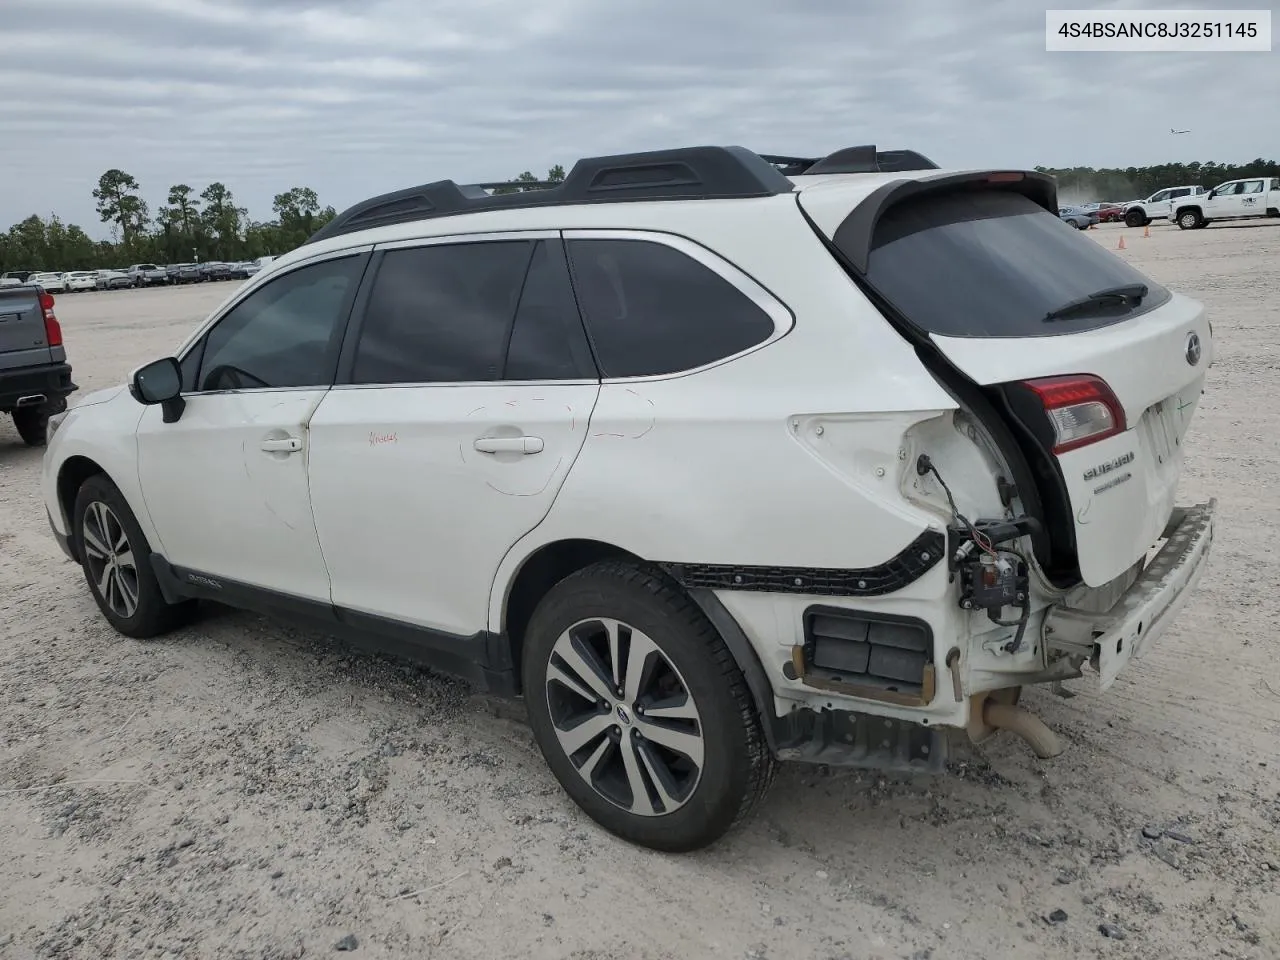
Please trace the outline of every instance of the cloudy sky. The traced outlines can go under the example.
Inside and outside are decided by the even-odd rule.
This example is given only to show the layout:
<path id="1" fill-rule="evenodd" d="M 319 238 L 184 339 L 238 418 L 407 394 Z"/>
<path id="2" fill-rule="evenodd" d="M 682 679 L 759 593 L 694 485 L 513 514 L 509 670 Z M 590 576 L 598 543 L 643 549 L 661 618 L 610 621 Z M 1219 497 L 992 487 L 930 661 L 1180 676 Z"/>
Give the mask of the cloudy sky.
<path id="1" fill-rule="evenodd" d="M 117 165 L 137 177 L 154 212 L 173 183 L 225 182 L 254 218 L 267 219 L 273 194 L 305 184 L 338 208 L 376 193 L 438 178 L 497 179 L 594 154 L 704 143 L 737 143 L 762 152 L 818 154 L 857 143 L 916 148 L 943 165 L 1131 165 L 1193 159 L 1235 161 L 1280 156 L 1280 127 L 1262 121 L 1280 100 L 1280 52 L 1206 55 L 1045 53 L 1043 2 L 1010 0 L 521 0 L 0 0 L 0 229 L 32 212 L 55 213 L 103 237 L 90 192 L 102 170 Z M 1229 3 L 1129 0 L 1096 7 L 1274 7 L 1275 0 Z M 1173 138 L 1171 126 L 1193 132 Z"/>

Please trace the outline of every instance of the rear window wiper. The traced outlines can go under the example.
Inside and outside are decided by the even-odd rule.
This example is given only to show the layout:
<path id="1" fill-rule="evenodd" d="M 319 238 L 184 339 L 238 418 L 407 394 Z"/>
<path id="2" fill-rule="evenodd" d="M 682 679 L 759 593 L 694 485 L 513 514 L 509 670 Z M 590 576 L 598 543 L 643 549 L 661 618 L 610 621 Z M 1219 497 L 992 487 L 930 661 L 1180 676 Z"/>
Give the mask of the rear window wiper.
<path id="1" fill-rule="evenodd" d="M 1122 305 L 1132 308 L 1138 306 L 1150 290 L 1143 282 L 1113 287 L 1092 293 L 1087 296 L 1072 301 L 1046 314 L 1043 320 L 1047 322 L 1099 307 Z"/>

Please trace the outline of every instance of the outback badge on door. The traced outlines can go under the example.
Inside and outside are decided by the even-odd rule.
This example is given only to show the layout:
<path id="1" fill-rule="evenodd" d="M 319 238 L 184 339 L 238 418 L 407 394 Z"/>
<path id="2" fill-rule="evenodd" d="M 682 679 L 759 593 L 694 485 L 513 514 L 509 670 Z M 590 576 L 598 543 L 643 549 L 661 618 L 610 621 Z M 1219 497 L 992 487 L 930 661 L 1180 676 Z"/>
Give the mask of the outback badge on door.
<path id="1" fill-rule="evenodd" d="M 1187 336 L 1185 347 L 1185 357 L 1188 364 L 1195 367 L 1199 362 L 1202 354 L 1202 348 L 1201 341 L 1197 333 L 1193 332 Z"/>

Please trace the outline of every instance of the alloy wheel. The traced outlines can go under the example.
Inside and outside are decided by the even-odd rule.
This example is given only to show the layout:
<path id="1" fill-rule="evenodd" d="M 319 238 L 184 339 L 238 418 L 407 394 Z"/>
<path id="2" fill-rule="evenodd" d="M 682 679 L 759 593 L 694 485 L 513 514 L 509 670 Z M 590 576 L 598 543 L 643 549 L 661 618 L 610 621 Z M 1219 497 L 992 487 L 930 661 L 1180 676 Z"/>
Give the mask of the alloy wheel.
<path id="1" fill-rule="evenodd" d="M 100 598 L 121 619 L 130 619 L 137 609 L 139 597 L 139 580 L 137 562 L 126 532 L 119 519 L 108 505 L 100 501 L 92 501 L 87 506 L 82 525 L 82 538 L 85 561 Z"/>
<path id="2" fill-rule="evenodd" d="M 701 717 L 689 687 L 674 664 L 648 635 L 618 620 L 597 618 L 580 621 L 562 633 L 552 648 L 546 674 L 546 697 L 556 738 L 580 776 L 604 799 L 633 814 L 650 817 L 667 815 L 683 806 L 695 792 L 703 769 L 705 752 Z"/>

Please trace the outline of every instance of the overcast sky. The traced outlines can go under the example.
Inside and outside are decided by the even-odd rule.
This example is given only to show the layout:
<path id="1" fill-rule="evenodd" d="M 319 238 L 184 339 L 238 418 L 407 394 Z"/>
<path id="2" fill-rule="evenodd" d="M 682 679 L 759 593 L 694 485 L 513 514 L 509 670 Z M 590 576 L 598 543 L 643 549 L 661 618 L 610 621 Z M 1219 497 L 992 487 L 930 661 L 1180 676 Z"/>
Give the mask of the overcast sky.
<path id="1" fill-rule="evenodd" d="M 102 171 L 115 165 L 137 176 L 154 213 L 172 184 L 224 181 L 255 219 L 267 219 L 273 195 L 295 185 L 309 185 L 338 208 L 375 193 L 449 176 L 460 181 L 502 178 L 588 155 L 703 143 L 740 144 L 762 152 L 813 154 L 863 142 L 918 149 L 944 166 L 1127 166 L 1178 160 L 1242 161 L 1280 155 L 1280 127 L 1268 121 L 1280 100 L 1280 52 L 1206 55 L 1045 53 L 1044 3 L 1020 0 L 477 0 L 0 0 L 0 229 L 31 213 L 55 213 L 104 237 L 90 193 Z M 1269 7 L 1276 1 L 1228 4 L 1127 1 L 1098 7 Z"/>

